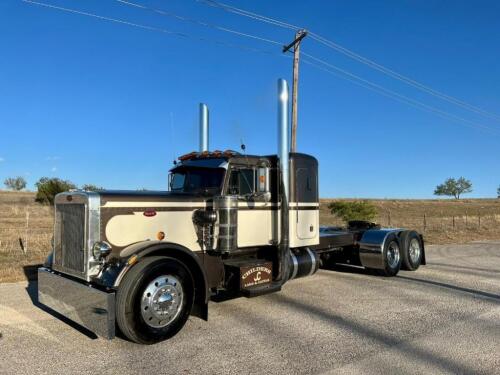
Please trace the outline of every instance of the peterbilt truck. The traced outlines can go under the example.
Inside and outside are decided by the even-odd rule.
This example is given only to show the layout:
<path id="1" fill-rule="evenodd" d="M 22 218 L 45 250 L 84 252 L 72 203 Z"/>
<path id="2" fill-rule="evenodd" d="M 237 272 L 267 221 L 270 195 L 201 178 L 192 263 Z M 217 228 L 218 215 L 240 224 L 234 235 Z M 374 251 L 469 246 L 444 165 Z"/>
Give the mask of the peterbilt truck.
<path id="1" fill-rule="evenodd" d="M 172 337 L 183 327 L 190 315 L 207 320 L 209 301 L 218 302 L 237 297 L 253 297 L 280 291 L 288 281 L 314 275 L 320 267 L 334 269 L 336 264 L 364 267 L 383 276 L 395 276 L 400 269 L 415 270 L 425 262 L 423 237 L 415 231 L 396 228 L 383 228 L 373 223 L 356 221 L 343 228 L 319 228 L 318 162 L 313 156 L 289 151 L 288 92 L 286 81 L 278 80 L 278 153 L 264 156 L 242 154 L 234 151 L 208 151 L 208 108 L 202 104 L 200 108 L 200 150 L 181 156 L 170 171 L 169 190 L 165 192 L 103 191 L 96 192 L 72 191 L 58 194 L 55 199 L 55 218 L 53 250 L 38 272 L 39 302 L 104 338 L 113 339 L 117 328 L 129 340 L 142 344 L 152 344 Z"/>

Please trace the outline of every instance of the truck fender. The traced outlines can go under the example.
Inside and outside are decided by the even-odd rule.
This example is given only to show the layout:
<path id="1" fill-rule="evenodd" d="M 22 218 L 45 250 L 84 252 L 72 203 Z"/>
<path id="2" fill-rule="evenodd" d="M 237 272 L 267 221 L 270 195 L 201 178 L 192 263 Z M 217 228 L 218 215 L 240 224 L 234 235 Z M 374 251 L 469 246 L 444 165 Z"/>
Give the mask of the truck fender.
<path id="1" fill-rule="evenodd" d="M 198 256 L 192 251 L 181 245 L 175 243 L 160 241 L 143 241 L 131 245 L 123 249 L 120 253 L 120 258 L 124 259 L 128 259 L 134 255 L 137 256 L 137 260 L 130 265 L 128 263 L 120 272 L 114 283 L 114 288 L 118 287 L 125 274 L 144 257 L 151 255 L 162 255 L 174 258 L 183 262 L 188 268 L 191 273 L 195 286 L 195 296 L 193 309 L 191 314 L 205 320 L 208 320 L 208 303 L 210 296 L 208 285 L 207 276 L 203 266 Z"/>
<path id="2" fill-rule="evenodd" d="M 364 231 L 359 242 L 359 257 L 362 266 L 373 269 L 384 269 L 385 265 L 384 264 L 383 252 L 386 240 L 391 234 L 395 234 L 398 238 L 403 229 L 397 229 L 391 228 L 389 229 L 371 229 Z"/>
<path id="3" fill-rule="evenodd" d="M 44 267 L 48 268 L 52 268 L 54 253 L 53 249 L 48 255 L 46 259 L 43 264 Z"/>
<path id="4" fill-rule="evenodd" d="M 425 265 L 427 264 L 426 261 L 425 244 L 424 238 L 422 234 L 420 234 L 421 241 L 422 245 L 422 252 L 423 252 L 422 256 L 421 265 Z"/>

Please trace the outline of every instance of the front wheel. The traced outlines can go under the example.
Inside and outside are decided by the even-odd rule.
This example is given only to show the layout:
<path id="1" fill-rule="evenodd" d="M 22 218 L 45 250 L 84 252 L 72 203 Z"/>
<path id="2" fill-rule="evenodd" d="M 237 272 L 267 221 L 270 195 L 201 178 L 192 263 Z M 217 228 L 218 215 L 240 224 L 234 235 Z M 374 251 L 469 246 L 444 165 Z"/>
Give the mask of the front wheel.
<path id="1" fill-rule="evenodd" d="M 123 334 L 132 341 L 143 344 L 153 344 L 167 339 L 175 335 L 186 323 L 192 308 L 194 291 L 192 277 L 187 267 L 181 262 L 172 258 L 154 256 L 145 258 L 126 273 L 117 293 L 116 306 L 116 315 L 118 326 Z"/>

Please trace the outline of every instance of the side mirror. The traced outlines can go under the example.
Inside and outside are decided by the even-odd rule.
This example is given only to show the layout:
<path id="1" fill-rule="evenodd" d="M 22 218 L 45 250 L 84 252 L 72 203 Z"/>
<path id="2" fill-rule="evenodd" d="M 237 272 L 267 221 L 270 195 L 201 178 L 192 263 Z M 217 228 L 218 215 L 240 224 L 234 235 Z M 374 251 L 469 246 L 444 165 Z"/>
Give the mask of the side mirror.
<path id="1" fill-rule="evenodd" d="M 168 176 L 168 191 L 171 191 L 172 189 L 172 184 L 173 176 L 171 172 Z"/>
<path id="2" fill-rule="evenodd" d="M 259 167 L 257 171 L 257 181 L 256 185 L 257 189 L 256 190 L 258 196 L 263 197 L 266 202 L 268 202 L 271 200 L 270 183 L 270 169 L 267 167 Z"/>

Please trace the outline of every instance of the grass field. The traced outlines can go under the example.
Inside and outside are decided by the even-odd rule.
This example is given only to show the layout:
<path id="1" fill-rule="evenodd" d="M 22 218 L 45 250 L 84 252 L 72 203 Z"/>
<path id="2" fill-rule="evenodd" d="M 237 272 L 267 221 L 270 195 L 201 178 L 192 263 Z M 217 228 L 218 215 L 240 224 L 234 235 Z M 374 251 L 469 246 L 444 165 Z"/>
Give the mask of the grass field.
<path id="1" fill-rule="evenodd" d="M 378 209 L 377 222 L 384 226 L 412 228 L 424 233 L 427 243 L 461 243 L 476 240 L 500 239 L 500 199 L 465 199 L 460 201 L 450 200 L 370 200 Z M 34 202 L 34 193 L 26 192 L 0 192 L 0 282 L 18 281 L 25 277 L 24 266 L 42 263 L 50 251 L 53 221 L 53 211 L 51 207 L 41 205 Z M 327 206 L 331 199 L 322 199 L 320 211 L 320 221 L 322 225 L 343 225 L 342 221 L 329 213 Z"/>
<path id="2" fill-rule="evenodd" d="M 42 263 L 49 252 L 52 237 L 53 215 L 51 208 L 34 202 L 34 193 L 26 192 L 0 192 L 0 282 L 18 281 L 24 278 L 24 266 Z"/>

